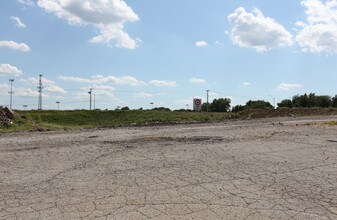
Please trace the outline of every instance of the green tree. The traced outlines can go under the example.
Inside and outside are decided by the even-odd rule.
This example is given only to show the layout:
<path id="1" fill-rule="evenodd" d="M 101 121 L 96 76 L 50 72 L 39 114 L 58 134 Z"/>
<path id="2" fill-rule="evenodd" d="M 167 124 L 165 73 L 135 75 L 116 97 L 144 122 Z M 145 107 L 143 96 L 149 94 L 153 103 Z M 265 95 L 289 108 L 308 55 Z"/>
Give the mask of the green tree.
<path id="1" fill-rule="evenodd" d="M 335 95 L 332 99 L 332 107 L 337 107 L 337 95 Z"/>
<path id="2" fill-rule="evenodd" d="M 327 108 L 332 106 L 332 100 L 330 96 L 324 95 L 326 96 L 317 96 L 316 98 L 317 106 L 315 107 Z"/>
<path id="3" fill-rule="evenodd" d="M 298 95 L 294 96 L 292 100 L 294 108 L 295 107 L 305 107 L 305 108 L 309 107 L 309 99 L 307 94 L 305 92 L 305 94 L 300 96 Z"/>
<path id="4" fill-rule="evenodd" d="M 208 111 L 211 111 L 211 103 L 209 103 L 207 104 L 206 102 L 202 104 L 201 111 L 206 112 L 208 108 Z"/>
<path id="5" fill-rule="evenodd" d="M 261 100 L 257 100 L 255 101 L 249 100 L 246 104 L 246 108 L 249 109 L 260 109 L 273 108 L 273 107 L 269 102 Z"/>
<path id="6" fill-rule="evenodd" d="M 245 110 L 245 106 L 241 105 L 237 105 L 232 108 L 232 112 L 236 112 L 235 113 Z"/>
<path id="7" fill-rule="evenodd" d="M 284 99 L 286 100 L 282 100 L 281 102 L 277 104 L 279 106 L 277 107 L 283 108 L 281 107 L 286 108 L 292 108 L 293 106 L 293 104 L 291 100 L 289 99 Z"/>
<path id="8" fill-rule="evenodd" d="M 221 98 L 217 99 L 214 99 L 211 105 L 211 111 L 214 112 L 225 112 L 229 111 L 231 105 L 229 104 L 231 104 L 231 100 L 228 98 Z"/>

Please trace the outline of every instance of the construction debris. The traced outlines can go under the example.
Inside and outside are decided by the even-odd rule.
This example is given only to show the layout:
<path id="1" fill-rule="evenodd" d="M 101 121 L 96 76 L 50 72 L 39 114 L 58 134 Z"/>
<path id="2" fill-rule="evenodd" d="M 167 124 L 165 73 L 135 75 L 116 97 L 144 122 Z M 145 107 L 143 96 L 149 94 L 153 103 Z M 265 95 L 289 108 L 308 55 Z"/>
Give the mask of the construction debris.
<path id="1" fill-rule="evenodd" d="M 0 106 L 0 126 L 9 126 L 13 124 L 12 120 L 14 117 L 14 112 L 10 109 L 8 107 L 4 107 Z"/>

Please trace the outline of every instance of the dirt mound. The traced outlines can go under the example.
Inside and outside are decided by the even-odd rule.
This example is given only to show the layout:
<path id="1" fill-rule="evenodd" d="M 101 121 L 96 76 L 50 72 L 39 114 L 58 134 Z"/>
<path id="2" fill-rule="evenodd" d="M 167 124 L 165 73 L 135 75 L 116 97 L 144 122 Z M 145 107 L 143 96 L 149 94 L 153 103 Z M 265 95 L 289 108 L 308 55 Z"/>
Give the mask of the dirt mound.
<path id="1" fill-rule="evenodd" d="M 242 111 L 238 113 L 240 119 L 247 119 L 262 118 L 283 117 L 291 117 L 308 116 L 312 116 L 333 115 L 337 115 L 337 108 L 280 108 L 276 109 L 251 109 Z"/>
<path id="2" fill-rule="evenodd" d="M 6 107 L 5 108 L 1 106 L 0 107 L 0 126 L 8 126 L 12 124 L 12 119 L 13 119 L 15 114 L 14 113 L 12 110 Z"/>

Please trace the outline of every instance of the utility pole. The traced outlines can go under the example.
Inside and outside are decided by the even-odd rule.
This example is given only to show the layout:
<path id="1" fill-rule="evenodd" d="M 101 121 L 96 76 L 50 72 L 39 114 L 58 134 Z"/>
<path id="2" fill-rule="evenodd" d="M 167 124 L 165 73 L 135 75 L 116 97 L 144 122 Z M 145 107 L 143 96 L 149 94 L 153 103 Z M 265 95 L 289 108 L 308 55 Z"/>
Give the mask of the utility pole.
<path id="1" fill-rule="evenodd" d="M 94 89 L 90 88 L 90 91 L 88 93 L 90 96 L 90 110 L 92 110 L 92 90 Z"/>
<path id="2" fill-rule="evenodd" d="M 207 94 L 207 103 L 206 110 L 208 113 L 209 101 L 209 91 L 211 90 L 206 90 Z"/>
<path id="3" fill-rule="evenodd" d="M 11 85 L 11 89 L 9 93 L 10 93 L 10 103 L 9 108 L 12 109 L 12 103 L 13 99 L 12 101 L 12 96 L 14 93 L 12 87 L 12 85 L 14 81 L 14 79 L 9 79 Z"/>
<path id="4" fill-rule="evenodd" d="M 38 105 L 38 110 L 42 110 L 42 92 L 43 88 L 42 85 L 42 79 L 43 75 L 41 73 L 39 76 L 39 86 L 37 87 L 38 89 L 39 94 Z"/>

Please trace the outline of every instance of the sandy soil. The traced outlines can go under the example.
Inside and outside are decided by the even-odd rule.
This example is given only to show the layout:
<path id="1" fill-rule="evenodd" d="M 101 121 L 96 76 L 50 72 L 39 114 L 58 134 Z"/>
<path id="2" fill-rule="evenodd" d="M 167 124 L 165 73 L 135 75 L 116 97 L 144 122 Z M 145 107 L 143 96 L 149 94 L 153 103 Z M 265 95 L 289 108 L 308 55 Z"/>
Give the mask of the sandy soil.
<path id="1" fill-rule="evenodd" d="M 0 219 L 193 219 L 337 219 L 337 126 L 325 125 L 323 121 L 337 121 L 337 117 L 330 116 L 317 118 L 294 118 L 270 119 L 212 124 L 165 126 L 82 131 L 78 132 L 17 133 L 0 135 Z"/>

